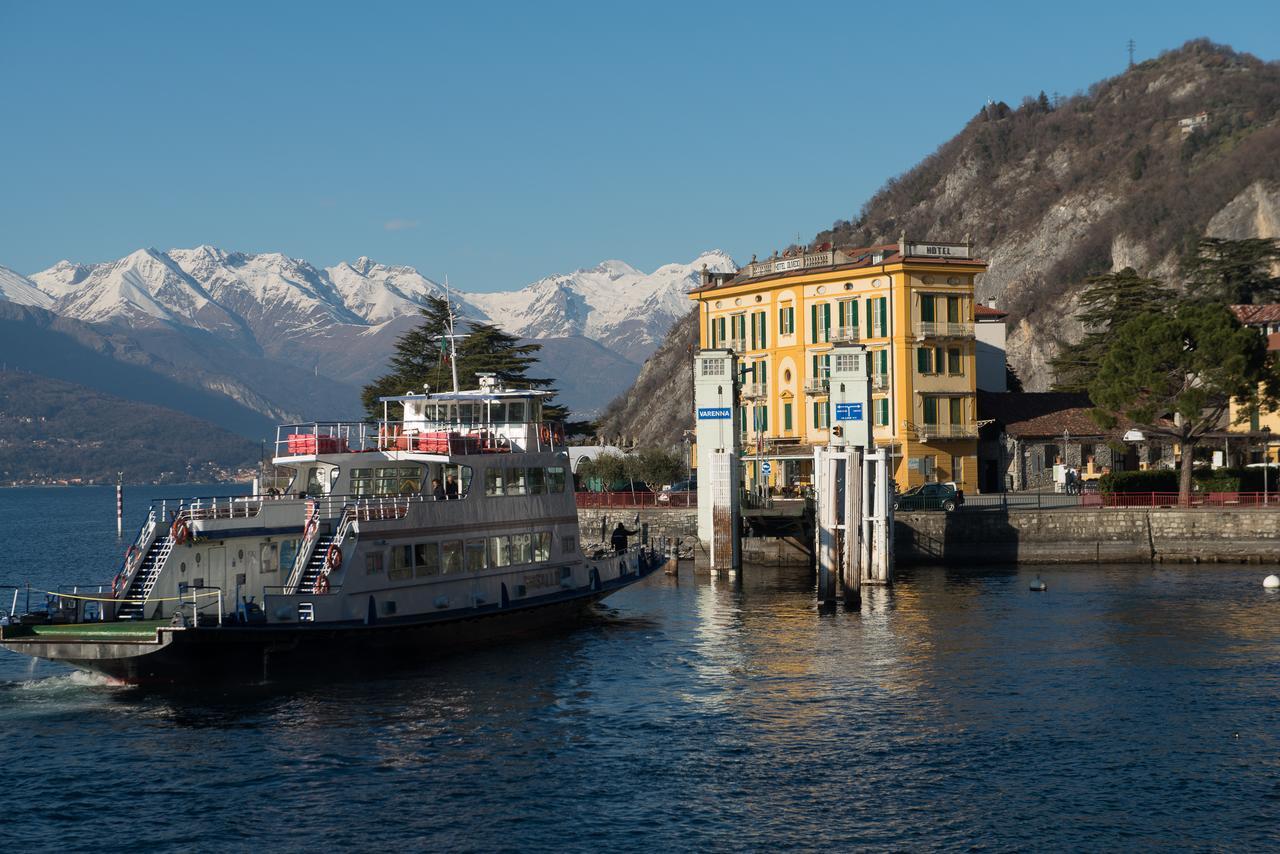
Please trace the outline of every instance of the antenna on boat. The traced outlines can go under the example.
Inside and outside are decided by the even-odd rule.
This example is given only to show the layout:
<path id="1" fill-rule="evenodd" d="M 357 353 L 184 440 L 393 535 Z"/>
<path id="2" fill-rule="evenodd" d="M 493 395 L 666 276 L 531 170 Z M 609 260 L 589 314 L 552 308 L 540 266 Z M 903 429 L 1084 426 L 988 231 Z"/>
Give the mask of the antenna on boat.
<path id="1" fill-rule="evenodd" d="M 445 284 L 448 319 L 448 336 L 450 347 L 450 361 L 452 376 L 453 391 L 456 396 L 459 391 L 457 364 L 455 316 L 451 301 L 451 294 L 447 273 L 445 279 Z"/>

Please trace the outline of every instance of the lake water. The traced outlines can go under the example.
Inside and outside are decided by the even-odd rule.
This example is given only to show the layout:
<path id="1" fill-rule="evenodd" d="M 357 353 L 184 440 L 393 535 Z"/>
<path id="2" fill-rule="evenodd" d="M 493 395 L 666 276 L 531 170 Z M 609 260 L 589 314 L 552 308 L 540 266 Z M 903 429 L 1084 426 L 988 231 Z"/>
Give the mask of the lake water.
<path id="1" fill-rule="evenodd" d="M 14 850 L 366 850 L 394 845 L 410 850 L 532 850 L 955 849 L 1274 848 L 1280 840 L 1280 597 L 1260 586 L 1270 567 L 1042 567 L 1048 593 L 1028 592 L 1035 570 L 996 566 L 985 571 L 909 570 L 891 592 L 873 590 L 860 614 L 819 615 L 805 574 L 749 569 L 742 584 L 690 575 L 655 578 L 611 598 L 597 619 L 579 629 L 515 646 L 463 653 L 396 675 L 177 693 L 120 687 L 0 650 L 0 758 L 7 773 L 0 799 L 0 828 Z M 0 580 L 45 585 L 111 576 L 120 558 L 110 488 L 0 490 Z M 140 487 L 127 493 L 130 538 L 144 509 Z M 170 487 L 163 494 L 209 494 Z"/>

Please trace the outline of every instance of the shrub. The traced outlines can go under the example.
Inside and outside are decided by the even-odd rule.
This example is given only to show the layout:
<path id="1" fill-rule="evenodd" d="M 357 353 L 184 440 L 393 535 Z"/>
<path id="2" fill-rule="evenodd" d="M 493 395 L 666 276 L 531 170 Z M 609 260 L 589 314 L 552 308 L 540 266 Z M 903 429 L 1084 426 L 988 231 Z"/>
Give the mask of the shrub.
<path id="1" fill-rule="evenodd" d="M 1179 487 L 1179 473 L 1174 469 L 1157 469 L 1156 470 L 1111 472 L 1102 476 L 1099 481 L 1099 491 L 1105 494 L 1151 492 L 1177 492 Z"/>

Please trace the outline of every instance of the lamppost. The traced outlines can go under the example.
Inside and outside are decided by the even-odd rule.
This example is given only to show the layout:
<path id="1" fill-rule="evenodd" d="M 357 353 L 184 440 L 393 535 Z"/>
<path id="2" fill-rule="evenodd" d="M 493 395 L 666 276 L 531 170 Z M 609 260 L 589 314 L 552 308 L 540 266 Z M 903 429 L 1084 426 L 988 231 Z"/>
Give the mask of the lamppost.
<path id="1" fill-rule="evenodd" d="M 1271 429 L 1269 425 L 1264 425 L 1261 429 L 1264 435 L 1263 450 L 1264 506 L 1268 506 L 1269 500 L 1269 490 L 1270 468 L 1269 450 Z"/>

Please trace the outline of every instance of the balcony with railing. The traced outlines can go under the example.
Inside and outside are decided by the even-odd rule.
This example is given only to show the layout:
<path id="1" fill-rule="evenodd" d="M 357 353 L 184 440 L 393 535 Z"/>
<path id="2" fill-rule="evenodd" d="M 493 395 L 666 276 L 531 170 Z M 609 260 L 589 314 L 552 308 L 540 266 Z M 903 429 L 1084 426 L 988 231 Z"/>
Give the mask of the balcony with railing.
<path id="1" fill-rule="evenodd" d="M 871 381 L 873 390 L 881 391 L 886 390 L 890 387 L 890 381 L 887 373 L 876 373 L 872 375 Z"/>
<path id="2" fill-rule="evenodd" d="M 974 323 L 966 321 L 960 322 L 936 321 L 917 321 L 914 330 L 917 339 L 936 338 L 961 338 L 974 337 Z"/>
<path id="3" fill-rule="evenodd" d="M 747 347 L 745 338 L 729 338 L 724 343 L 727 348 L 739 353 L 746 351 Z"/>
<path id="4" fill-rule="evenodd" d="M 819 378 L 812 378 L 805 380 L 804 389 L 805 394 L 814 395 L 824 395 L 828 393 L 829 389 L 829 378 L 825 377 Z"/>
<path id="5" fill-rule="evenodd" d="M 747 383 L 742 385 L 741 390 L 741 396 L 743 400 L 760 399 L 768 398 L 768 385 L 765 383 Z"/>
<path id="6" fill-rule="evenodd" d="M 916 431 L 921 442 L 927 442 L 937 439 L 962 439 L 975 438 L 978 434 L 977 424 L 962 424 L 922 424 L 916 425 Z"/>
<path id="7" fill-rule="evenodd" d="M 832 328 L 829 337 L 830 342 L 835 343 L 854 343 L 860 340 L 861 336 L 859 327 L 846 325 Z"/>

